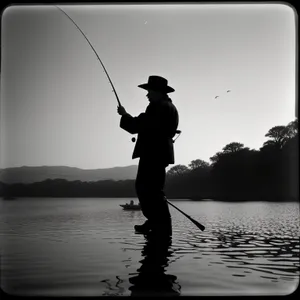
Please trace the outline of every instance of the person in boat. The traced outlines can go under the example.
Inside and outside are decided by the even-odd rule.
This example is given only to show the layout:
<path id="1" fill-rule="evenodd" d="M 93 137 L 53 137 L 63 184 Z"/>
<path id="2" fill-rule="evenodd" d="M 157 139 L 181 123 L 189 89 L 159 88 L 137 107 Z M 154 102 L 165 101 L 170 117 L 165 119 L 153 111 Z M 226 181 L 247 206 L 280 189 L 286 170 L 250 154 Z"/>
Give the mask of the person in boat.
<path id="1" fill-rule="evenodd" d="M 130 202 L 130 206 L 134 206 L 134 201 L 132 199 Z"/>
<path id="2" fill-rule="evenodd" d="M 173 137 L 175 136 L 179 121 L 179 117 L 177 109 L 167 94 L 175 91 L 172 87 L 168 86 L 168 80 L 162 77 L 153 75 L 148 77 L 148 82 L 137 86 L 147 91 L 147 97 L 150 103 L 144 112 L 135 117 L 130 115 L 123 106 L 119 106 L 117 110 L 121 116 L 120 123 L 120 127 L 131 134 L 138 134 L 136 144 L 132 155 L 132 159 L 139 158 L 138 170 L 135 182 L 135 188 L 141 207 L 142 212 L 146 219 L 145 223 L 141 225 L 135 225 L 136 232 L 146 234 L 150 232 L 166 233 L 172 236 L 172 223 L 168 205 L 165 198 L 164 189 L 167 165 L 175 163 L 174 156 Z"/>

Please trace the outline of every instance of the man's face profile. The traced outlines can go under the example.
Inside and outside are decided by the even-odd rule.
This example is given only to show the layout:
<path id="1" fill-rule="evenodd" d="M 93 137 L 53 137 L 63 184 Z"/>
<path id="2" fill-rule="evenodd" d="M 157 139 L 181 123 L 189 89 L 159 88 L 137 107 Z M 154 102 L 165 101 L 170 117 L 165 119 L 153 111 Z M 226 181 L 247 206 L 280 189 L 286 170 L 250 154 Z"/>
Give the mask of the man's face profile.
<path id="1" fill-rule="evenodd" d="M 148 91 L 147 95 L 146 95 L 149 100 L 149 102 L 156 102 L 160 100 L 164 95 L 165 94 L 159 91 L 149 90 Z"/>

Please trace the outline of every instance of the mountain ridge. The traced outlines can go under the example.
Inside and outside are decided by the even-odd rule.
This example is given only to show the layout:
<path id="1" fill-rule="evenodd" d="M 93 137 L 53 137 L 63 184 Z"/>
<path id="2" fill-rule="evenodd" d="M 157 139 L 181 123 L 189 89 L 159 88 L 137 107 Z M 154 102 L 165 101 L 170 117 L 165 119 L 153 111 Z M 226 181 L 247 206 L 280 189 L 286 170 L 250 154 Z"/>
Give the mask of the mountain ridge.
<path id="1" fill-rule="evenodd" d="M 47 179 L 63 179 L 71 181 L 79 180 L 82 181 L 115 180 L 120 180 L 135 179 L 137 172 L 137 165 L 130 165 L 128 166 L 118 166 L 110 168 L 82 169 L 77 167 L 61 166 L 26 166 L 6 168 L 0 169 L 0 182 L 9 184 L 16 183 L 23 183 L 25 184 L 43 181 Z"/>

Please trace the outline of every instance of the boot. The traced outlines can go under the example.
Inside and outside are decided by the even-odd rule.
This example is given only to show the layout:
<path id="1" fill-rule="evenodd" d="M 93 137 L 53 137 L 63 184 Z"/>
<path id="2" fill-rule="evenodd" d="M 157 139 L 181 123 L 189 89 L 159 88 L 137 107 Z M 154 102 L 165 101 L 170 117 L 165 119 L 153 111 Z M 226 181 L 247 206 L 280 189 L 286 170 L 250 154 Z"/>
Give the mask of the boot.
<path id="1" fill-rule="evenodd" d="M 148 234 L 149 233 L 151 229 L 150 223 L 147 219 L 144 224 L 140 225 L 135 225 L 134 228 L 137 233 L 146 234 Z"/>

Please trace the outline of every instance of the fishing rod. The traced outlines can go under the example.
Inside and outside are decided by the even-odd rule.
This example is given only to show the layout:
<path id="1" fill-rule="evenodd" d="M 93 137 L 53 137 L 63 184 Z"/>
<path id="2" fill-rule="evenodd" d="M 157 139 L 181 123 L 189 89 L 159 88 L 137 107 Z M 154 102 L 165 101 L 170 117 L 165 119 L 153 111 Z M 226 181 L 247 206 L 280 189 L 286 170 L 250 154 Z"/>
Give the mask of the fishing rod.
<path id="1" fill-rule="evenodd" d="M 185 213 L 181 210 L 166 199 L 166 202 L 170 205 L 172 206 L 180 212 L 185 216 L 191 221 L 202 231 L 204 231 L 205 227 L 205 226 L 201 224 Z"/>
<path id="2" fill-rule="evenodd" d="M 53 5 L 57 8 L 68 17 L 77 28 L 82 34 L 91 47 L 94 52 L 96 56 L 100 62 L 104 70 L 105 74 L 106 74 L 111 85 L 114 93 L 117 99 L 118 105 L 121 106 L 121 104 L 118 96 L 114 86 L 106 69 L 104 65 L 96 51 L 91 43 L 87 37 L 77 24 L 75 22 L 63 9 L 56 5 Z"/>
<path id="3" fill-rule="evenodd" d="M 56 5 L 53 5 L 58 9 L 72 21 L 72 22 L 81 33 L 84 37 L 88 43 L 91 47 L 95 54 L 97 58 L 100 62 L 109 81 L 112 87 L 114 93 L 117 99 L 118 105 L 121 106 L 121 104 L 118 96 L 114 86 L 110 77 L 103 63 L 95 49 L 87 37 L 81 29 L 75 22 L 63 9 Z M 176 132 L 178 135 L 174 141 L 173 139 L 173 143 L 174 143 L 181 133 L 180 129 L 179 131 L 178 129 Z M 134 142 L 137 140 L 133 137 L 132 140 Z"/>

